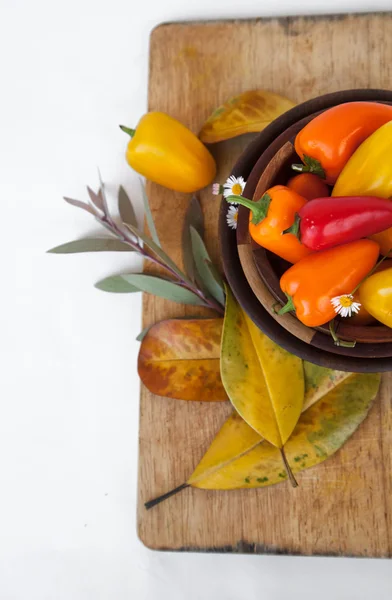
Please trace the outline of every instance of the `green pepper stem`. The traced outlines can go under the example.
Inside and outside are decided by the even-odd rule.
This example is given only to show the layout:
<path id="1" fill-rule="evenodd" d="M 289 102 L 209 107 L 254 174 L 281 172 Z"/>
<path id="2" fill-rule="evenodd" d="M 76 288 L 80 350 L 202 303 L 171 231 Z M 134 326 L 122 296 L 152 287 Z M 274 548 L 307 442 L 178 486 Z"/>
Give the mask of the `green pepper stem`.
<path id="1" fill-rule="evenodd" d="M 136 129 L 129 128 L 125 126 L 121 125 L 120 124 L 120 129 L 126 133 L 132 138 L 133 138 L 136 132 Z"/>
<path id="2" fill-rule="evenodd" d="M 266 193 L 258 201 L 254 202 L 240 195 L 231 195 L 226 198 L 226 201 L 229 203 L 241 204 L 247 208 L 252 212 L 252 218 L 251 222 L 256 225 L 266 218 L 271 201 L 271 197 Z"/>
<path id="3" fill-rule="evenodd" d="M 335 329 L 335 321 L 333 318 L 333 320 L 329 322 L 329 329 L 335 345 L 341 347 L 354 348 L 356 344 L 356 341 L 352 341 L 350 342 L 342 340 L 337 336 Z"/>
<path id="4" fill-rule="evenodd" d="M 283 234 L 287 234 L 290 233 L 294 235 L 300 240 L 300 225 L 301 219 L 298 213 L 296 213 L 295 216 L 294 222 L 292 226 L 283 231 Z"/>
<path id="5" fill-rule="evenodd" d="M 311 173 L 316 175 L 325 180 L 326 175 L 324 170 L 319 160 L 313 158 L 307 155 L 303 155 L 303 164 L 295 164 L 291 165 L 291 168 L 296 171 L 303 173 Z"/>
<path id="6" fill-rule="evenodd" d="M 286 294 L 288 300 L 286 304 L 277 312 L 278 315 L 282 315 L 288 312 L 290 312 L 295 311 L 295 307 L 293 302 L 293 298 L 289 295 Z"/>

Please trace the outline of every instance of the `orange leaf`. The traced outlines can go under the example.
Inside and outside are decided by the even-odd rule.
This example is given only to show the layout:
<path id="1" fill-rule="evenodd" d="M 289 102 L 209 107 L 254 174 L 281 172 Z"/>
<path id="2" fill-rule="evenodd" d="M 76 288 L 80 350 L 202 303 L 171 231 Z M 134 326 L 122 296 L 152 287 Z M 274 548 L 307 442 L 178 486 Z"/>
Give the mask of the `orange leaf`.
<path id="1" fill-rule="evenodd" d="M 261 90 L 254 90 L 245 92 L 235 97 L 230 99 L 214 111 L 214 113 L 208 118 L 199 134 L 200 140 L 205 143 L 214 143 L 232 138 L 250 132 L 258 132 L 265 128 L 269 123 L 282 114 L 295 106 L 295 103 L 286 98 L 272 92 Z"/>
<path id="2" fill-rule="evenodd" d="M 223 319 L 200 319 L 178 320 L 174 319 L 160 322 L 153 326 L 142 341 L 138 361 L 138 371 L 143 384 L 154 394 L 178 399 L 202 401 L 223 401 L 228 399 L 222 384 L 220 374 L 220 348 Z"/>

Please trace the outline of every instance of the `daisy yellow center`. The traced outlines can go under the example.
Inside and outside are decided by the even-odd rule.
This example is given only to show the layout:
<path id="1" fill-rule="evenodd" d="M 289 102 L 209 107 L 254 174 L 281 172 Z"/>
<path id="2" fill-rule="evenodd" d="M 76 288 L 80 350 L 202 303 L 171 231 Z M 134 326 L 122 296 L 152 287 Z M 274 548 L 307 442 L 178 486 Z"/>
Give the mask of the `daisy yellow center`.
<path id="1" fill-rule="evenodd" d="M 342 296 L 339 300 L 341 306 L 345 308 L 349 308 L 353 304 L 353 300 L 348 296 Z"/>
<path id="2" fill-rule="evenodd" d="M 234 215 L 233 213 L 233 220 L 237 222 L 238 220 L 238 212 L 236 211 Z"/>
<path id="3" fill-rule="evenodd" d="M 232 194 L 237 195 L 241 195 L 242 193 L 242 187 L 239 183 L 235 183 L 232 188 Z"/>

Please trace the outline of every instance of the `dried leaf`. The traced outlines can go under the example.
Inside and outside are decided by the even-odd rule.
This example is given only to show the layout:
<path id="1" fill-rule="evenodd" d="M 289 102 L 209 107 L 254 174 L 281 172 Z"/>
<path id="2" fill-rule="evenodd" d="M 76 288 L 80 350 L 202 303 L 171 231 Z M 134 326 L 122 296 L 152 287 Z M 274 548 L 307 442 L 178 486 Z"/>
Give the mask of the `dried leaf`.
<path id="1" fill-rule="evenodd" d="M 143 340 L 140 348 L 138 364 L 139 375 L 143 383 L 152 393 L 162 396 L 186 400 L 209 401 L 223 401 L 228 399 L 221 382 L 219 361 L 222 326 L 222 319 L 206 319 L 198 320 L 192 319 L 180 320 L 174 319 L 161 322 L 150 328 Z"/>
<path id="2" fill-rule="evenodd" d="M 323 462 L 341 448 L 365 418 L 378 391 L 380 380 L 380 374 L 352 374 L 323 397 L 322 401 L 317 402 L 302 415 L 292 435 L 285 446 L 286 456 L 293 472 L 298 472 Z M 268 486 L 285 480 L 287 476 L 282 467 L 281 457 L 278 450 L 263 440 L 254 447 L 254 431 L 244 423 L 238 420 L 238 416 L 232 415 L 222 428 L 188 482 L 195 487 L 206 489 L 231 489 Z M 228 451 L 220 465 L 221 448 L 232 448 L 232 439 L 241 441 L 236 445 L 240 451 L 232 449 L 237 455 L 231 462 Z"/>
<path id="3" fill-rule="evenodd" d="M 119 293 L 126 293 L 136 291 L 140 291 L 161 297 L 176 302 L 193 305 L 203 306 L 204 302 L 194 293 L 168 280 L 155 276 L 143 274 L 123 274 L 104 279 L 95 285 L 98 289 L 105 291 Z M 130 290 L 126 289 L 129 284 Z"/>
<path id="4" fill-rule="evenodd" d="M 351 376 L 350 372 L 334 371 L 334 370 L 321 367 L 307 361 L 304 361 L 305 387 L 305 396 L 303 408 L 303 412 L 306 410 L 331 390 Z"/>
<path id="5" fill-rule="evenodd" d="M 90 252 L 115 251 L 126 252 L 131 252 L 135 250 L 132 247 L 116 239 L 106 238 L 86 238 L 84 239 L 76 240 L 53 248 L 47 251 L 48 253 L 61 254 L 66 254 Z"/>
<path id="6" fill-rule="evenodd" d="M 153 240 L 157 246 L 161 247 L 161 245 L 156 229 L 153 217 L 151 211 L 148 198 L 146 192 L 144 184 L 142 180 L 140 180 L 142 190 L 143 204 L 144 202 L 145 215 L 149 231 Z"/>
<path id="7" fill-rule="evenodd" d="M 209 267 L 208 262 L 211 262 L 210 258 L 202 238 L 196 229 L 191 225 L 190 231 L 194 261 L 201 281 L 207 292 L 223 306 L 225 303 L 225 297 L 223 289 L 217 282 Z"/>
<path id="8" fill-rule="evenodd" d="M 119 212 L 122 222 L 137 227 L 137 221 L 135 213 L 131 201 L 124 188 L 120 185 L 118 193 L 118 204 Z"/>
<path id="9" fill-rule="evenodd" d="M 190 227 L 193 226 L 202 238 L 204 237 L 204 219 L 200 203 L 197 196 L 193 195 L 190 201 L 185 217 L 182 238 L 182 250 L 184 267 L 187 274 L 191 281 L 195 281 L 195 269 L 190 232 Z"/>
<path id="10" fill-rule="evenodd" d="M 217 109 L 214 112 L 205 123 L 199 135 L 202 142 L 210 144 L 229 139 L 250 132 L 260 132 L 270 123 L 279 116 L 295 106 L 295 103 L 286 98 L 268 91 L 262 90 L 254 90 L 245 92 L 236 97 L 230 99 Z"/>
<path id="11" fill-rule="evenodd" d="M 305 386 L 302 360 L 282 349 L 260 331 L 243 311 L 227 287 L 226 292 L 226 306 L 221 349 L 221 376 L 226 391 L 234 407 L 244 420 L 265 439 L 278 448 L 282 448 L 286 443 L 299 419 L 303 405 Z"/>

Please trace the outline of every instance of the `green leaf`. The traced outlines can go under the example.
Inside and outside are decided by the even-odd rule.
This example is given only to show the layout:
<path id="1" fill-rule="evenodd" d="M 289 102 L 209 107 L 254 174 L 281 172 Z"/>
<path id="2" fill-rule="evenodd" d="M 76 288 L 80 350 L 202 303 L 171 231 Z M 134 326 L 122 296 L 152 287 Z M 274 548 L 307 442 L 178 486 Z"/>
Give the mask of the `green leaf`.
<path id="1" fill-rule="evenodd" d="M 133 293 L 141 291 L 139 288 L 133 285 L 126 280 L 123 275 L 117 275 L 108 277 L 96 283 L 95 286 L 96 288 L 106 292 L 115 293 Z"/>
<path id="2" fill-rule="evenodd" d="M 204 243 L 198 231 L 191 225 L 190 230 L 193 254 L 197 270 L 205 287 L 212 297 L 216 299 L 223 307 L 225 303 L 225 296 L 222 287 L 218 284 L 209 267 L 208 262 L 211 262 L 210 258 Z"/>
<path id="3" fill-rule="evenodd" d="M 137 290 L 152 294 L 166 299 L 185 304 L 198 305 L 204 305 L 204 302 L 192 292 L 170 281 L 154 276 L 143 274 L 124 274 L 107 278 L 97 283 L 96 287 L 101 290 L 120 293 L 132 292 Z M 131 289 L 126 289 L 128 285 Z"/>
<path id="4" fill-rule="evenodd" d="M 145 211 L 146 219 L 147 223 L 151 236 L 153 240 L 157 246 L 161 247 L 161 243 L 160 243 L 151 211 L 148 198 L 146 192 L 145 187 L 142 180 L 140 180 L 142 189 L 142 194 Z"/>
<path id="5" fill-rule="evenodd" d="M 167 265 L 183 280 L 191 283 L 177 266 L 171 258 L 150 238 L 145 234 L 135 227 L 125 222 L 125 225 L 134 235 L 140 239 Z"/>
<path id="6" fill-rule="evenodd" d="M 132 247 L 116 239 L 106 238 L 86 238 L 84 239 L 76 240 L 53 248 L 47 251 L 48 253 L 61 254 L 66 254 L 90 252 L 115 251 L 126 252 L 131 252 L 135 250 Z"/>
<path id="7" fill-rule="evenodd" d="M 136 217 L 131 201 L 124 188 L 120 185 L 118 193 L 118 206 L 121 219 L 123 223 L 126 223 L 137 227 L 137 221 Z"/>
<path id="8" fill-rule="evenodd" d="M 198 199 L 194 194 L 190 201 L 185 217 L 182 238 L 183 261 L 186 273 L 192 281 L 195 281 L 195 266 L 192 248 L 192 243 L 190 235 L 190 227 L 193 226 L 202 239 L 204 236 L 204 220 L 202 210 Z"/>
<path id="9" fill-rule="evenodd" d="M 214 264 L 208 259 L 205 260 L 205 261 L 210 270 L 212 275 L 216 281 L 219 286 L 223 289 L 224 289 L 224 283 L 221 275 Z"/>

